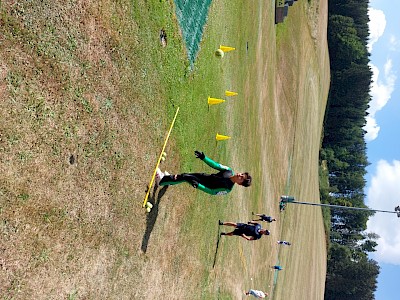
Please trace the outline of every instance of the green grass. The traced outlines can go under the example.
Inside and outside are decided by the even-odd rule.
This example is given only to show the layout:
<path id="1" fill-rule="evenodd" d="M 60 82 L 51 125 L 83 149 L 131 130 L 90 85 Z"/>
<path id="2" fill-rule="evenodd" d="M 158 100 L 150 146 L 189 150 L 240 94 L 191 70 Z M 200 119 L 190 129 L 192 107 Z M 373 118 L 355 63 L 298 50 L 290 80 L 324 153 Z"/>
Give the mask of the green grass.
<path id="1" fill-rule="evenodd" d="M 260 1 L 253 5 L 243 1 L 213 1 L 196 64 L 190 69 L 171 1 L 105 1 L 36 1 L 0 4 L 0 58 L 0 92 L 4 100 L 0 104 L 0 170 L 4 176 L 0 180 L 0 204 L 1 240 L 6 247 L 2 254 L 7 265 L 7 272 L 1 271 L 0 289 L 6 291 L 4 298 L 130 299 L 151 298 L 238 299 L 244 290 L 253 287 L 273 292 L 274 299 L 303 297 L 311 288 L 316 294 L 302 298 L 318 299 L 323 288 L 325 252 L 323 231 L 317 225 L 323 220 L 319 212 L 289 209 L 283 214 L 278 214 L 277 199 L 287 189 L 297 197 L 318 199 L 318 177 L 317 158 L 327 84 L 325 57 L 319 57 L 310 35 L 310 7 L 305 3 L 296 3 L 284 25 L 273 25 L 273 4 Z M 180 111 L 167 148 L 168 158 L 162 166 L 172 172 L 211 171 L 192 155 L 196 148 L 236 171 L 250 171 L 255 182 L 251 188 L 238 187 L 227 197 L 210 197 L 185 185 L 170 187 L 163 195 L 158 191 L 149 197 L 155 206 L 151 214 L 146 215 L 141 205 L 164 139 L 177 107 Z M 253 211 L 279 216 L 279 223 L 270 226 L 272 235 L 252 244 L 238 238 L 221 239 L 216 257 L 217 220 L 247 221 Z M 223 104 L 207 107 L 207 97 L 224 98 L 225 89 L 240 93 Z M 274 288 L 274 276 L 268 267 L 279 259 L 285 265 Z M 220 44 L 237 47 L 222 59 L 215 58 L 214 53 Z M 282 237 L 293 239 L 294 247 L 289 250 L 276 247 L 275 240 Z M 159 42 L 160 29 L 167 31 L 168 43 L 164 49 Z M 216 132 L 231 136 L 229 141 L 215 142 Z M 309 281 L 297 280 L 302 271 L 315 274 Z M 282 289 L 289 281 L 293 289 Z M 311 79 L 320 84 L 309 85 Z M 307 264 L 312 256 L 315 264 Z"/>

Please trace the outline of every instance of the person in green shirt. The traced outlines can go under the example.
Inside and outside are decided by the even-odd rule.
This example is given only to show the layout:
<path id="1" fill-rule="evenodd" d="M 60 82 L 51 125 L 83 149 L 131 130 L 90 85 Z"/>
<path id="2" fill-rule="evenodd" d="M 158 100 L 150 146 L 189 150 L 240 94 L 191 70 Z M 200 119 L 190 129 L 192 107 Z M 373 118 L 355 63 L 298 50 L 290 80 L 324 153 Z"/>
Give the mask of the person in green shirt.
<path id="1" fill-rule="evenodd" d="M 212 195 L 224 195 L 230 192 L 235 184 L 237 184 L 246 187 L 251 186 L 252 178 L 247 172 L 243 173 L 234 173 L 232 169 L 217 162 L 206 156 L 203 152 L 195 151 L 195 156 L 212 168 L 216 169 L 218 173 L 211 174 L 201 173 L 184 173 L 175 175 L 171 175 L 166 172 L 164 174 L 157 168 L 156 175 L 157 183 L 161 186 L 165 186 L 179 184 L 183 182 L 186 182 L 190 184 L 195 188 Z"/>

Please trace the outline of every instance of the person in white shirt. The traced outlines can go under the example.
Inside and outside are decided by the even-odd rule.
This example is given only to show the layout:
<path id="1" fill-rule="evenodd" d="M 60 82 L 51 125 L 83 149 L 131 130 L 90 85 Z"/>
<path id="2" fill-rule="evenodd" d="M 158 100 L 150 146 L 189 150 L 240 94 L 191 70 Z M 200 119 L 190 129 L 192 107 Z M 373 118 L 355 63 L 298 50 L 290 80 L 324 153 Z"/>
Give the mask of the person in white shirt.
<path id="1" fill-rule="evenodd" d="M 283 241 L 279 240 L 278 242 L 277 240 L 277 244 L 280 244 L 290 246 L 291 244 L 291 243 L 287 241 Z"/>
<path id="2" fill-rule="evenodd" d="M 269 295 L 268 294 L 268 293 L 262 291 L 250 289 L 248 292 L 245 292 L 246 296 L 252 295 L 253 296 L 257 298 L 264 298 Z"/>

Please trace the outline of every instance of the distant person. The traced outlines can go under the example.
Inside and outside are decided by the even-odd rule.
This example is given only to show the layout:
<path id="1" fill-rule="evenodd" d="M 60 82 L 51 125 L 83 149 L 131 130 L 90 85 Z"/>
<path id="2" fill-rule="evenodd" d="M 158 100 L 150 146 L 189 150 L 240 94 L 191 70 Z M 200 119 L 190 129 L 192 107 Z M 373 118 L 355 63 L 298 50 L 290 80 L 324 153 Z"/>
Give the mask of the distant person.
<path id="1" fill-rule="evenodd" d="M 247 293 L 245 290 L 245 295 L 247 296 L 251 295 L 255 297 L 256 298 L 264 298 L 268 296 L 268 293 L 262 291 L 250 289 Z"/>
<path id="2" fill-rule="evenodd" d="M 272 265 L 272 269 L 278 270 L 279 271 L 283 269 L 282 267 L 278 265 L 274 265 L 273 267 Z"/>
<path id="3" fill-rule="evenodd" d="M 282 201 L 281 202 L 280 200 L 279 205 L 280 212 L 284 211 L 286 208 L 286 203 Z"/>
<path id="4" fill-rule="evenodd" d="M 206 163 L 209 166 L 219 171 L 220 172 L 214 174 L 196 173 L 184 173 L 175 175 L 171 175 L 166 172 L 164 174 L 157 168 L 156 175 L 157 183 L 161 186 L 173 185 L 182 183 L 183 182 L 187 182 L 195 188 L 212 195 L 224 195 L 230 192 L 235 184 L 237 184 L 246 187 L 250 186 L 252 182 L 252 177 L 247 173 L 234 173 L 231 168 L 218 163 L 206 156 L 203 152 L 195 151 L 195 156 Z"/>
<path id="5" fill-rule="evenodd" d="M 235 227 L 233 231 L 228 233 L 222 232 L 221 235 L 231 236 L 236 235 L 236 236 L 240 236 L 247 240 L 256 240 L 260 239 L 263 235 L 269 235 L 270 231 L 266 229 L 262 229 L 260 224 L 259 224 L 255 222 L 251 221 L 246 224 L 245 223 L 225 222 L 219 221 L 219 225 L 220 225 Z"/>
<path id="6" fill-rule="evenodd" d="M 277 242 L 278 244 L 290 246 L 292 244 L 290 242 L 286 241 L 282 241 L 278 240 Z"/>
<path id="7" fill-rule="evenodd" d="M 258 216 L 260 218 L 256 220 L 252 220 L 255 221 L 264 221 L 269 223 L 273 223 L 271 222 L 276 221 L 276 219 L 270 216 L 268 216 L 264 214 L 254 214 L 252 211 L 252 215 Z"/>

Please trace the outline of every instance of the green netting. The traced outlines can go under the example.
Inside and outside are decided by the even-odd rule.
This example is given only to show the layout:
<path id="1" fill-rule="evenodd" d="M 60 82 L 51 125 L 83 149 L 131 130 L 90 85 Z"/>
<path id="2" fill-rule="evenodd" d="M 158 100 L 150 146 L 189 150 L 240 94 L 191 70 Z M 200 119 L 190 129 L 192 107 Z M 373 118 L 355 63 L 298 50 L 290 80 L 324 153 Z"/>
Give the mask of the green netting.
<path id="1" fill-rule="evenodd" d="M 188 55 L 189 60 L 192 65 L 196 58 L 201 40 L 204 26 L 207 20 L 208 11 L 212 0 L 174 0 L 176 7 L 176 15 L 182 32 Z"/>

